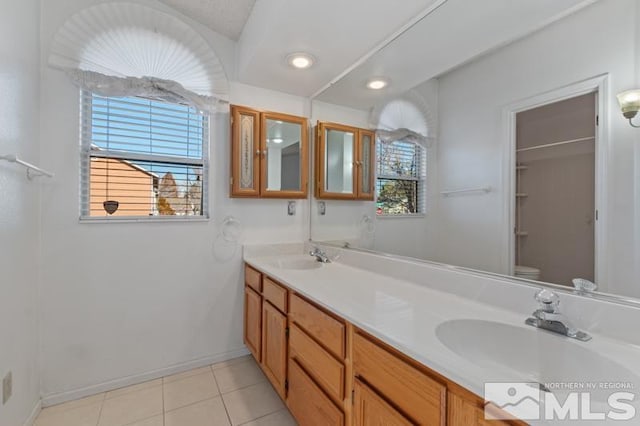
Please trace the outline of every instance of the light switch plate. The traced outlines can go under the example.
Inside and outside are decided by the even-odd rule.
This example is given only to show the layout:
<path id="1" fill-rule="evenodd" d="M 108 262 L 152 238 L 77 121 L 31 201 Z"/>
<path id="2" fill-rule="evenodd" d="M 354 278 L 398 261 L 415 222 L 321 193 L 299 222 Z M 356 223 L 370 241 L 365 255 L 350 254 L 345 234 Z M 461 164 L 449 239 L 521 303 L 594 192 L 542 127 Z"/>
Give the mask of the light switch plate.
<path id="1" fill-rule="evenodd" d="M 12 396 L 12 373 L 10 372 L 3 378 L 2 385 L 2 402 L 4 406 Z"/>
<path id="2" fill-rule="evenodd" d="M 294 216 L 296 213 L 296 202 L 294 201 L 289 201 L 288 203 L 288 207 L 287 211 L 289 216 Z"/>

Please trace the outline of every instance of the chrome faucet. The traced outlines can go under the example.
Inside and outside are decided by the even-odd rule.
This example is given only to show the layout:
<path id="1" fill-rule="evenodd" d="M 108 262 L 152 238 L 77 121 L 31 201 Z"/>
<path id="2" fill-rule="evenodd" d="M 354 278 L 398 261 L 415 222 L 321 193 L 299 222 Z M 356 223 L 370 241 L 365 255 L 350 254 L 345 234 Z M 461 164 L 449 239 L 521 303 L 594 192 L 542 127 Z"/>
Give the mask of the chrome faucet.
<path id="1" fill-rule="evenodd" d="M 586 333 L 578 330 L 564 314 L 560 313 L 559 307 L 560 301 L 559 296 L 551 290 L 544 289 L 535 294 L 535 298 L 541 307 L 532 313 L 532 317 L 526 319 L 525 324 L 560 334 L 582 341 L 587 341 L 592 338 Z"/>
<path id="2" fill-rule="evenodd" d="M 314 256 L 318 262 L 325 263 L 331 263 L 331 261 L 327 255 L 327 254 L 322 251 L 318 246 L 314 246 L 312 251 L 309 252 L 310 256 Z"/>

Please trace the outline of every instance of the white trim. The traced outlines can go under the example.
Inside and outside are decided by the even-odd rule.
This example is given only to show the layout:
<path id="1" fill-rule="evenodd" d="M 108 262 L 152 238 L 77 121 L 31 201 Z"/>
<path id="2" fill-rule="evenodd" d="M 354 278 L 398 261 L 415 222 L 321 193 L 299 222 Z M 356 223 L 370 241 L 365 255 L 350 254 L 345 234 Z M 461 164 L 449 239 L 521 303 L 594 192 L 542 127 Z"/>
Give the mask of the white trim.
<path id="1" fill-rule="evenodd" d="M 418 213 L 414 214 L 397 214 L 399 215 L 388 214 L 376 215 L 376 218 L 385 220 L 390 219 L 416 219 L 425 218 L 427 214 L 421 213 Z"/>
<path id="2" fill-rule="evenodd" d="M 208 216 L 174 216 L 161 215 L 157 216 L 142 217 L 134 216 L 106 216 L 102 217 L 90 216 L 80 216 L 79 223 L 84 224 L 124 223 L 155 223 L 186 222 L 208 222 L 211 218 Z"/>
<path id="3" fill-rule="evenodd" d="M 245 347 L 237 350 L 211 356 L 167 367 L 117 379 L 69 391 L 47 395 L 42 397 L 42 406 L 46 407 L 117 389 L 170 375 L 187 371 L 240 357 L 251 354 Z"/>
<path id="4" fill-rule="evenodd" d="M 38 400 L 34 406 L 30 414 L 25 421 L 24 420 L 23 426 L 33 426 L 36 420 L 42 409 L 42 400 L 38 399 Z"/>
<path id="5" fill-rule="evenodd" d="M 598 219 L 595 225 L 595 279 L 601 289 L 606 292 L 606 279 L 607 275 L 606 264 L 608 250 L 607 243 L 607 189 L 608 177 L 607 164 L 610 135 L 609 98 L 609 74 L 607 73 L 553 90 L 510 104 L 503 109 L 503 124 L 504 132 L 503 185 L 507 190 L 503 202 L 504 223 L 508 223 L 503 232 L 503 241 L 508 249 L 503 257 L 503 269 L 509 275 L 513 275 L 515 263 L 515 242 L 516 238 L 513 230 L 515 226 L 515 198 L 510 195 L 515 193 L 516 183 L 515 163 L 516 153 L 516 113 L 575 97 L 595 92 L 597 99 L 597 114 L 599 118 L 599 124 L 596 129 L 596 187 L 595 202 L 598 213 Z"/>

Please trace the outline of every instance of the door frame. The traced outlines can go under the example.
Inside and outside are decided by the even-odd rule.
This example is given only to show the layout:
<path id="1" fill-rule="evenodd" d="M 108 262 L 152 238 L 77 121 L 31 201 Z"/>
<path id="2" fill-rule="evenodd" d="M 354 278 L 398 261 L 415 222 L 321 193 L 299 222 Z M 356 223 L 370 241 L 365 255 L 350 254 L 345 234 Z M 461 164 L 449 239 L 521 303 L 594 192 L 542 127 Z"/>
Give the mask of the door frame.
<path id="1" fill-rule="evenodd" d="M 606 281 L 607 273 L 607 266 L 606 262 L 608 249 L 607 236 L 607 189 L 608 177 L 607 166 L 610 134 L 609 87 L 609 74 L 607 73 L 540 94 L 513 103 L 503 108 L 504 148 L 503 187 L 509 189 L 503 201 L 503 214 L 507 225 L 504 229 L 503 238 L 504 243 L 507 248 L 506 255 L 503 260 L 503 270 L 512 276 L 514 274 L 516 247 L 516 236 L 514 231 L 516 222 L 516 201 L 514 196 L 516 189 L 516 118 L 517 113 L 590 93 L 596 93 L 596 113 L 599 121 L 596 126 L 595 197 L 595 207 L 597 218 L 595 222 L 594 267 L 594 273 L 595 279 L 601 291 L 607 291 Z"/>

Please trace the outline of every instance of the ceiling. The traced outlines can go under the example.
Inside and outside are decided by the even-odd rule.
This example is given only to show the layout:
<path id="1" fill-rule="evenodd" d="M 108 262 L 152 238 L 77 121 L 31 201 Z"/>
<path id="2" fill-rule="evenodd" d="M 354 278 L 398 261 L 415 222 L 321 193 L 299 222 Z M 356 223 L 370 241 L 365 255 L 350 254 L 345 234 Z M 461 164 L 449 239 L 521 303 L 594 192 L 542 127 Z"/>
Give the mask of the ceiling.
<path id="1" fill-rule="evenodd" d="M 204 24 L 213 30 L 237 41 L 235 71 L 229 78 L 247 84 L 305 97 L 310 97 L 332 83 L 318 98 L 326 102 L 362 109 L 367 109 L 384 99 L 403 92 L 492 50 L 525 36 L 597 0 L 405 0 L 399 1 L 377 0 L 160 0 L 186 15 Z M 286 62 L 287 54 L 300 51 L 309 53 L 317 59 L 315 65 L 309 70 L 293 70 Z M 392 85 L 383 91 L 375 92 L 365 88 L 366 79 L 378 75 L 390 76 Z M 398 31 L 428 12 L 428 16 L 380 50 L 382 46 L 397 35 Z M 351 69 L 344 78 L 334 81 Z M 367 59 L 363 56 L 374 54 Z"/>
<path id="2" fill-rule="evenodd" d="M 592 4 L 595 0 L 448 0 L 446 3 L 349 74 L 321 94 L 318 99 L 327 102 L 362 109 L 367 109 L 386 99 L 400 95 L 425 81 L 443 74 L 480 56 L 534 32 L 581 8 Z M 374 91 L 366 88 L 366 81 L 373 76 L 387 76 L 391 78 L 391 86 L 380 91 Z"/>
<path id="3" fill-rule="evenodd" d="M 221 34 L 233 40 L 238 40 L 242 32 L 254 6 L 256 0 L 159 0 L 180 12 Z"/>

